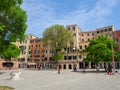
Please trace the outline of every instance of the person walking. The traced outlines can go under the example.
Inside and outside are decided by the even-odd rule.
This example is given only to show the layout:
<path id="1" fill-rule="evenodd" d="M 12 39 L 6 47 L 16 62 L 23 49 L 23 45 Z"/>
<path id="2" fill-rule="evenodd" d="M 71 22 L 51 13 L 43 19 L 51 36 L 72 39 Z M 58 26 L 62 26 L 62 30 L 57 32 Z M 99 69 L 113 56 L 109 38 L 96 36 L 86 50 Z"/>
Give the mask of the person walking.
<path id="1" fill-rule="evenodd" d="M 77 69 L 76 64 L 75 66 L 74 64 L 73 69 L 76 73 Z"/>
<path id="2" fill-rule="evenodd" d="M 112 75 L 112 65 L 109 65 L 107 70 L 107 74 L 110 75 Z"/>
<path id="3" fill-rule="evenodd" d="M 97 74 L 99 71 L 99 66 L 97 64 L 96 68 Z"/>

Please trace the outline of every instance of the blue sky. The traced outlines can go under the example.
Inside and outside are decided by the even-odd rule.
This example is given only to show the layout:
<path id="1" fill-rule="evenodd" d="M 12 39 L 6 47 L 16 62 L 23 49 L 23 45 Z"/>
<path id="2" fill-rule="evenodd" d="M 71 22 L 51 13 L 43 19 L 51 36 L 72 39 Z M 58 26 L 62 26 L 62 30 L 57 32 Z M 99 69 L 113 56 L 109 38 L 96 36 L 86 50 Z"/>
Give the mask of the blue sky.
<path id="1" fill-rule="evenodd" d="M 116 30 L 120 29 L 120 0 L 24 0 L 22 7 L 27 13 L 28 17 L 27 25 L 28 25 L 26 32 L 26 34 L 32 34 L 39 37 L 42 37 L 42 34 L 46 28 L 52 25 L 57 24 L 64 25 L 64 26 L 73 24 L 77 24 L 81 29 L 83 31 L 87 31 L 94 30 L 97 28 L 105 27 L 106 26 L 112 25 L 114 26 Z"/>

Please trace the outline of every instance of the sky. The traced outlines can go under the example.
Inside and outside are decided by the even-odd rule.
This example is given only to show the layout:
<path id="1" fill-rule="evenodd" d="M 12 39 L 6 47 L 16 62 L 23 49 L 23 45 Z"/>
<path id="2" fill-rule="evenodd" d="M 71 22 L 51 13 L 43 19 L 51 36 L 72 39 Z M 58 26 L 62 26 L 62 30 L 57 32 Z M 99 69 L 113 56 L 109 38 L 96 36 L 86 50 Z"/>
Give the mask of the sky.
<path id="1" fill-rule="evenodd" d="M 42 34 L 45 30 L 47 28 L 56 24 L 63 25 L 65 28 L 67 24 L 68 25 L 77 24 L 79 28 L 83 31 L 87 31 L 96 30 L 97 28 L 101 28 L 107 26 L 113 25 L 115 28 L 115 30 L 120 30 L 120 0 L 24 0 L 22 7 L 26 12 L 28 16 L 27 24 L 28 26 L 26 30 L 26 34 L 32 34 L 38 37 L 42 38 Z"/>

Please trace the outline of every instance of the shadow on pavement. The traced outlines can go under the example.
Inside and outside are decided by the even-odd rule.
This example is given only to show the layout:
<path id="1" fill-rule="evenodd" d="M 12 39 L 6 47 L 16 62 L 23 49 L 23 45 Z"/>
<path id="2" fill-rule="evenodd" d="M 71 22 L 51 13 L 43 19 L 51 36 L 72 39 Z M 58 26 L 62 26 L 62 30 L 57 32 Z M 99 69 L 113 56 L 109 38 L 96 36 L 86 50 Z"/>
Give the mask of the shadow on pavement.
<path id="1" fill-rule="evenodd" d="M 0 75 L 5 73 L 7 72 L 0 72 Z"/>
<path id="2" fill-rule="evenodd" d="M 71 71 L 71 72 L 82 73 L 106 73 L 106 71 L 104 70 L 99 70 L 98 72 L 95 70 L 87 70 L 87 69 L 84 71 L 79 70 L 75 71 Z"/>

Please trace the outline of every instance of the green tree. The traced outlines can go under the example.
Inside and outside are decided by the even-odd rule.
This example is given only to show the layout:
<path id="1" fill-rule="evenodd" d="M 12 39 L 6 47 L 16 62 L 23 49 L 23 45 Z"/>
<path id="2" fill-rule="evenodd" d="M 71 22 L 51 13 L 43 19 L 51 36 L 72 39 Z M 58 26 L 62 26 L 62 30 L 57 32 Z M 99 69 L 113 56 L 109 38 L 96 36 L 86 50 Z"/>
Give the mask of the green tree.
<path id="1" fill-rule="evenodd" d="M 17 40 L 23 40 L 25 35 L 25 31 L 27 26 L 26 24 L 27 18 L 26 12 L 21 8 L 21 3 L 22 5 L 23 0 L 0 0 L 0 27 L 1 25 L 2 29 L 0 29 L 0 53 L 1 55 L 3 51 L 4 53 L 3 49 L 4 51 L 3 47 L 7 45 L 11 44 L 11 42 L 15 42 Z"/>
<path id="2" fill-rule="evenodd" d="M 4 53 L 3 51 L 2 55 L 5 59 L 6 60 L 11 60 L 11 58 L 17 58 L 19 56 L 20 52 L 20 47 L 19 49 L 16 45 L 12 44 L 8 44 L 10 45 L 4 46 Z"/>
<path id="3" fill-rule="evenodd" d="M 103 36 L 98 36 L 98 37 L 90 41 L 89 45 L 86 49 L 87 55 L 85 59 L 84 60 L 85 62 L 89 62 L 90 61 L 98 64 L 100 62 L 112 62 L 112 46 L 114 49 L 114 56 L 115 60 L 119 60 L 118 59 L 120 55 L 120 54 L 117 50 L 117 44 L 113 39 L 112 41 L 109 37 L 105 36 L 101 35 Z"/>
<path id="4" fill-rule="evenodd" d="M 69 45 L 68 44 L 73 42 L 73 33 L 65 28 L 63 27 L 65 26 L 59 25 L 54 25 L 50 27 L 45 30 L 43 34 L 43 41 L 45 46 L 48 47 L 49 46 L 51 50 L 55 51 L 54 52 L 53 59 L 57 61 L 57 63 L 60 59 L 61 61 L 63 57 L 64 52 L 63 54 L 64 50 L 63 52 L 64 48 L 65 48 Z M 60 73 L 59 69 L 60 70 L 59 66 L 59 62 L 58 64 L 58 74 L 59 73 Z"/>

